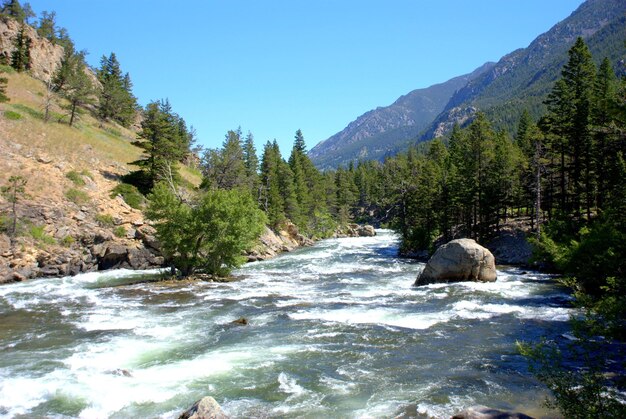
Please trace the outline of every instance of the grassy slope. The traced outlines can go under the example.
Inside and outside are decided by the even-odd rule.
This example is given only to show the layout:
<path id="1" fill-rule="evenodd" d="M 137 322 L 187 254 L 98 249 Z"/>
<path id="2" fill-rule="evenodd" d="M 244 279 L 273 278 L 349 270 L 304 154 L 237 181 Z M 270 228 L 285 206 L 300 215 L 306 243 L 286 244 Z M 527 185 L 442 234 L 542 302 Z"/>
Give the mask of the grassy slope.
<path id="1" fill-rule="evenodd" d="M 0 104 L 0 121 L 0 141 L 20 145 L 20 154 L 45 155 L 56 161 L 63 161 L 76 170 L 98 170 L 117 175 L 123 174 L 136 168 L 128 164 L 140 158 L 141 150 L 130 143 L 136 138 L 136 132 L 113 124 L 105 124 L 101 129 L 99 123 L 87 110 L 83 111 L 74 127 L 69 127 L 66 112 L 58 106 L 58 102 L 62 102 L 59 98 L 55 98 L 51 121 L 46 124 L 43 120 L 43 105 L 46 88 L 42 82 L 25 74 L 11 73 L 3 73 L 9 79 L 7 92 L 11 102 Z M 194 185 L 200 185 L 200 174 L 195 170 L 184 167 L 180 170 L 182 177 Z M 12 111 L 22 115 L 20 120 L 11 120 L 4 115 L 4 111 Z M 9 175 L 4 169 L 0 174 L 0 182 L 3 183 Z M 5 166 L 7 162 L 3 161 L 0 166 Z"/>

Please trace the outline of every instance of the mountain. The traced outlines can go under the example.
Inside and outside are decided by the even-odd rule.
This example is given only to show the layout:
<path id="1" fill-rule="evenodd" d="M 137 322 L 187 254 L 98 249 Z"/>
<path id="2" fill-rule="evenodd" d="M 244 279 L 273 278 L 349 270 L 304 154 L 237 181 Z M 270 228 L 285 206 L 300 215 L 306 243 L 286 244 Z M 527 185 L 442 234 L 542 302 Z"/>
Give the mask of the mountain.
<path id="1" fill-rule="evenodd" d="M 310 150 L 309 155 L 315 164 L 321 168 L 330 168 L 345 164 L 357 158 L 366 159 L 381 159 L 385 156 L 395 154 L 408 146 L 408 141 L 422 132 L 435 117 L 442 112 L 456 90 L 463 88 L 468 82 L 491 68 L 495 63 L 487 63 L 470 73 L 427 88 L 414 90 L 398 99 L 390 106 L 382 107 L 366 112 L 348 125 L 345 129 L 320 143 Z"/>
<path id="2" fill-rule="evenodd" d="M 451 129 L 456 122 L 462 124 L 470 120 L 472 115 L 479 110 L 484 111 L 496 127 L 510 130 L 515 127 L 522 109 L 527 108 L 535 118 L 544 111 L 543 101 L 560 75 L 560 71 L 567 58 L 567 52 L 579 35 L 585 39 L 598 64 L 604 57 L 608 57 L 617 69 L 619 62 L 624 60 L 624 29 L 626 25 L 626 3 L 622 0 L 588 0 L 568 17 L 534 40 L 527 48 L 519 49 L 505 56 L 487 71 L 470 81 L 453 95 L 443 111 L 419 137 L 419 140 L 426 140 L 443 135 Z"/>
<path id="3" fill-rule="evenodd" d="M 404 150 L 411 144 L 445 135 L 455 124 L 466 125 L 478 111 L 484 111 L 496 128 L 513 131 L 517 125 L 522 109 L 526 109 L 536 118 L 545 110 L 543 103 L 567 59 L 567 52 L 579 35 L 584 38 L 598 64 L 605 56 L 610 59 L 618 73 L 625 71 L 619 67 L 626 61 L 624 44 L 626 23 L 626 0 L 588 0 L 568 17 L 537 38 L 527 47 L 516 50 L 504 56 L 496 64 L 488 63 L 471 73 L 425 89 L 418 89 L 400 98 L 390 106 L 370 111 L 350 123 L 344 130 L 315 146 L 309 154 L 316 165 L 322 169 L 335 167 L 359 159 L 380 159 Z"/>

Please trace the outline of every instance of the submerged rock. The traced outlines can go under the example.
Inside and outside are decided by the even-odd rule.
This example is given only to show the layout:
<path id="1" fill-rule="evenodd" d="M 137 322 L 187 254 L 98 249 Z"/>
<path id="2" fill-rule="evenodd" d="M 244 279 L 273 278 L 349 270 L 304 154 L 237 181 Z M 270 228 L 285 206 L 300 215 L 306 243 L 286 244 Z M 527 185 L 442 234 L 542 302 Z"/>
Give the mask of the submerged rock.
<path id="1" fill-rule="evenodd" d="M 416 286 L 434 283 L 468 281 L 491 282 L 496 280 L 495 258 L 489 250 L 479 245 L 473 239 L 459 239 L 451 241 L 437 249 L 437 250 L 427 263 L 425 268 L 418 277 L 415 283 Z"/>
<path id="2" fill-rule="evenodd" d="M 517 412 L 511 412 L 503 411 L 483 406 L 475 406 L 467 409 L 453 416 L 452 419 L 535 419 L 530 416 Z"/>
<path id="3" fill-rule="evenodd" d="M 207 396 L 196 402 L 191 408 L 190 408 L 181 414 L 177 419 L 228 419 L 228 416 L 223 411 L 220 406 L 213 397 Z"/>
<path id="4" fill-rule="evenodd" d="M 242 317 L 238 319 L 231 322 L 231 324 L 237 325 L 241 325 L 244 326 L 249 324 L 248 320 L 244 317 Z"/>

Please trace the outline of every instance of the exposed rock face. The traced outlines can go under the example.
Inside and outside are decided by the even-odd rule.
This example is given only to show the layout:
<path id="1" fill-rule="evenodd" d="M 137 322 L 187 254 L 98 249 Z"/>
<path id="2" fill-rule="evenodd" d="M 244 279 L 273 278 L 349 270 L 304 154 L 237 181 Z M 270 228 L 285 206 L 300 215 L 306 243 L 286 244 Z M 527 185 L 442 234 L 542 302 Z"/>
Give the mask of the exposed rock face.
<path id="1" fill-rule="evenodd" d="M 491 282 L 496 281 L 496 276 L 495 259 L 489 250 L 479 245 L 473 239 L 456 239 L 438 248 L 434 255 L 431 257 L 422 273 L 418 277 L 415 283 L 418 286 L 432 283 L 470 281 Z"/>
<path id="2" fill-rule="evenodd" d="M 35 29 L 25 24 L 25 35 L 31 39 L 30 58 L 31 66 L 30 73 L 36 78 L 43 80 L 48 80 L 53 75 L 63 56 L 63 47 L 53 44 L 47 40 L 39 37 Z M 20 29 L 21 24 L 14 20 L 9 18 L 0 18 L 0 55 L 5 56 L 9 62 L 14 48 L 13 43 Z"/>
<path id="3" fill-rule="evenodd" d="M 369 225 L 348 224 L 345 228 L 336 230 L 335 237 L 372 237 L 376 235 L 375 230 L 373 226 Z"/>
<path id="4" fill-rule="evenodd" d="M 452 419 L 534 419 L 529 416 L 522 413 L 515 412 L 511 412 L 503 411 L 482 406 L 474 406 L 476 407 L 471 407 L 453 416 Z"/>
<path id="5" fill-rule="evenodd" d="M 497 234 L 495 238 L 485 245 L 494 255 L 497 259 L 499 264 L 516 265 L 526 266 L 530 264 L 530 259 L 532 255 L 532 248 L 530 244 L 527 240 L 527 236 L 523 231 L 519 230 L 506 229 Z"/>
<path id="6" fill-rule="evenodd" d="M 211 396 L 207 396 L 196 402 L 190 409 L 189 409 L 181 414 L 178 419 L 228 419 L 228 416 L 223 411 L 218 403 Z"/>
<path id="7" fill-rule="evenodd" d="M 258 243 L 251 251 L 247 253 L 248 261 L 253 261 L 264 260 L 273 257 L 282 252 L 288 252 L 302 246 L 311 246 L 313 241 L 299 233 L 297 226 L 290 222 L 288 222 L 277 232 L 272 231 L 269 227 L 265 227 L 264 231 L 260 237 Z"/>

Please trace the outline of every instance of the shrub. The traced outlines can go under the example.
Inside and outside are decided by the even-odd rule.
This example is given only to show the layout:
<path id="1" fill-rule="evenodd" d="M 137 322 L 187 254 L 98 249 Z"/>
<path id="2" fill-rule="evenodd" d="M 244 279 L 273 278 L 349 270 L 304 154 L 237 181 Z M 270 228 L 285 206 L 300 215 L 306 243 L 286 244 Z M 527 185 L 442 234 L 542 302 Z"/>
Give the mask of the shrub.
<path id="1" fill-rule="evenodd" d="M 76 186 L 83 186 L 85 185 L 85 181 L 80 173 L 76 171 L 73 170 L 67 173 L 66 174 L 66 178 L 67 178 L 73 182 Z"/>
<path id="2" fill-rule="evenodd" d="M 97 214 L 95 217 L 96 222 L 103 227 L 111 227 L 114 225 L 114 221 L 113 216 L 109 214 L 101 213 L 102 214 Z"/>
<path id="3" fill-rule="evenodd" d="M 11 120 L 20 120 L 22 117 L 22 115 L 16 112 L 8 110 L 7 109 L 4 113 L 5 118 Z"/>
<path id="4" fill-rule="evenodd" d="M 35 240 L 44 244 L 49 244 L 47 245 L 55 244 L 56 240 L 51 236 L 46 233 L 45 234 L 44 227 L 42 226 L 31 226 L 30 229 L 30 234 Z"/>
<path id="5" fill-rule="evenodd" d="M 85 192 L 74 188 L 70 188 L 65 194 L 66 198 L 72 202 L 78 205 L 81 205 L 86 203 L 89 202 L 89 195 Z"/>
<path id="6" fill-rule="evenodd" d="M 8 65 L 0 64 L 0 73 L 5 73 L 12 74 L 16 73 L 15 69 Z"/>
<path id="7" fill-rule="evenodd" d="M 126 203 L 133 208 L 137 209 L 141 209 L 145 201 L 144 197 L 135 186 L 125 183 L 119 183 L 111 192 L 110 198 L 114 198 L 118 195 L 121 195 Z"/>
<path id="8" fill-rule="evenodd" d="M 238 266 L 246 260 L 241 255 L 244 250 L 250 248 L 261 233 L 267 219 L 264 213 L 259 209 L 249 193 L 236 190 L 221 190 L 209 191 L 200 197 L 195 205 L 190 205 L 179 200 L 166 185 L 159 183 L 155 187 L 151 196 L 146 214 L 148 218 L 154 220 L 158 238 L 162 246 L 162 251 L 169 263 L 180 271 L 184 277 L 199 271 L 213 275 L 223 276 L 228 275 L 231 269 Z"/>
<path id="9" fill-rule="evenodd" d="M 75 241 L 75 239 L 71 236 L 67 235 L 69 236 L 65 236 L 61 241 L 61 244 L 66 247 L 70 247 Z"/>
<path id="10" fill-rule="evenodd" d="M 126 229 L 122 226 L 119 226 L 115 228 L 113 232 L 115 236 L 121 238 L 125 237 L 127 233 Z"/>

